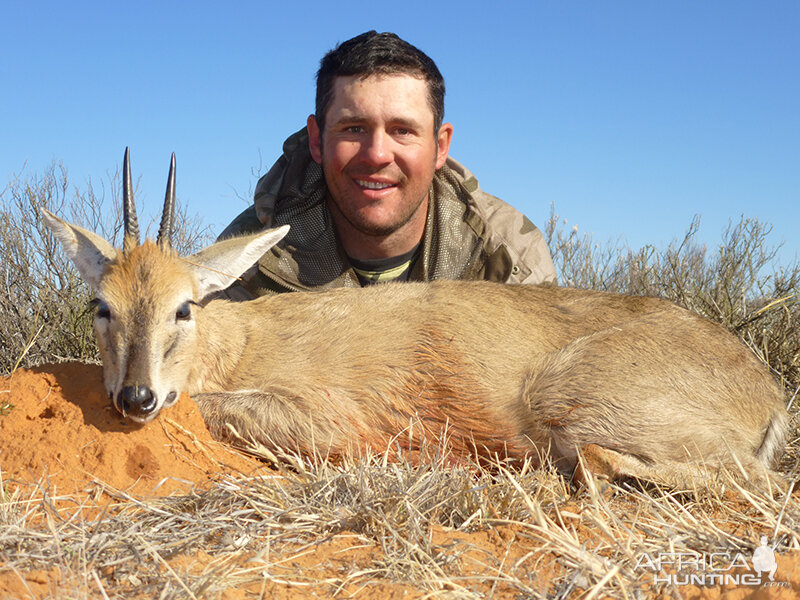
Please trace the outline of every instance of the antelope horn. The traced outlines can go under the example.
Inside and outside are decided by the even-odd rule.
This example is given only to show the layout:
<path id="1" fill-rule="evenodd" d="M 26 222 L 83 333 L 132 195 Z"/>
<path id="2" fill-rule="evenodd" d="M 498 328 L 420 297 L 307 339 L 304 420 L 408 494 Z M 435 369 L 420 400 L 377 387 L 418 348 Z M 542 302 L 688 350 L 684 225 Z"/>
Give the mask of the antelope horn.
<path id="1" fill-rule="evenodd" d="M 124 220 L 123 251 L 127 251 L 140 244 L 140 236 L 135 204 L 133 198 L 129 152 L 129 148 L 126 147 L 124 156 L 123 173 L 123 216 Z"/>
<path id="2" fill-rule="evenodd" d="M 163 247 L 168 248 L 171 246 L 171 238 L 173 230 L 175 214 L 175 154 L 173 153 L 171 159 L 170 169 L 168 179 L 162 217 L 157 239 L 157 243 Z"/>

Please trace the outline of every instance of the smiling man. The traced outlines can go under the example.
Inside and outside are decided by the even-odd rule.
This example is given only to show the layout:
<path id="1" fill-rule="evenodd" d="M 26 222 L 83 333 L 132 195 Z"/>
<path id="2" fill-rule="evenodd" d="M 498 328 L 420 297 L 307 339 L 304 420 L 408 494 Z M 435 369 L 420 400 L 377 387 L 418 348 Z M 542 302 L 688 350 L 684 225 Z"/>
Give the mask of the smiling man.
<path id="1" fill-rule="evenodd" d="M 323 57 L 318 73 L 315 114 L 308 117 L 306 128 L 290 137 L 284 144 L 284 153 L 257 185 L 254 204 L 241 214 L 221 233 L 221 238 L 290 223 L 290 233 L 245 276 L 243 282 L 229 289 L 227 295 L 238 300 L 275 292 L 350 286 L 361 286 L 379 282 L 438 279 L 483 279 L 513 283 L 555 282 L 555 268 L 541 233 L 526 217 L 501 200 L 482 191 L 473 175 L 448 154 L 454 126 L 444 122 L 444 80 L 432 59 L 394 34 L 370 31 L 343 43 Z"/>

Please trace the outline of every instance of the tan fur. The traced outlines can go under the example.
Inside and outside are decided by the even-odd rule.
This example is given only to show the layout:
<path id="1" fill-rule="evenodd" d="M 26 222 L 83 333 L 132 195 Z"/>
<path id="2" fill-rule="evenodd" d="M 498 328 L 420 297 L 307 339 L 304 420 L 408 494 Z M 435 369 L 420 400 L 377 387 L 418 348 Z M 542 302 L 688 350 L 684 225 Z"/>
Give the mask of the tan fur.
<path id="1" fill-rule="evenodd" d="M 148 240 L 144 245 L 138 246 L 123 254 L 108 267 L 100 284 L 99 294 L 107 303 L 114 317 L 107 327 L 95 320 L 95 331 L 104 367 L 104 378 L 108 389 L 119 389 L 125 382 L 142 382 L 150 384 L 155 381 L 172 379 L 171 374 L 180 369 L 186 369 L 188 358 L 183 351 L 165 356 L 170 345 L 185 336 L 170 329 L 170 323 L 173 319 L 178 298 L 189 300 L 197 296 L 197 286 L 193 284 L 190 274 L 172 251 L 166 251 Z"/>
<path id="2" fill-rule="evenodd" d="M 215 437 L 231 439 L 231 426 L 242 436 L 269 447 L 333 457 L 393 446 L 412 455 L 445 442 L 455 456 L 550 457 L 563 469 L 574 469 L 580 449 L 588 448 L 594 461 L 612 466 L 617 476 L 636 476 L 681 486 L 702 468 L 724 468 L 759 481 L 782 454 L 787 424 L 782 391 L 756 357 L 731 334 L 694 314 L 662 300 L 563 288 L 448 281 L 380 285 L 364 289 L 278 295 L 241 303 L 218 300 L 193 307 L 190 323 L 176 322 L 175 308 L 188 299 L 199 303 L 197 276 L 189 264 L 148 242 L 116 257 L 104 268 L 97 289 L 116 317 L 98 335 L 110 394 L 134 380 L 155 390 L 184 390 L 193 395 Z"/>
<path id="3" fill-rule="evenodd" d="M 259 393 L 198 395 L 197 399 L 213 432 L 225 438 L 229 422 L 247 436 L 306 453 L 312 439 L 321 453 L 339 455 L 358 442 L 382 450 L 390 439 L 418 418 L 434 438 L 446 425 L 454 451 L 521 456 L 546 450 L 567 469 L 575 466 L 577 450 L 591 443 L 632 457 L 649 467 L 645 476 L 675 483 L 682 480 L 681 465 L 688 462 L 724 466 L 738 474 L 737 461 L 758 479 L 758 464 L 771 465 L 781 453 L 786 422 L 781 391 L 764 367 L 737 339 L 718 327 L 665 301 L 550 287 L 513 287 L 487 283 L 442 281 L 428 284 L 405 284 L 313 294 L 270 297 L 239 305 L 219 301 L 210 303 L 198 318 L 241 325 L 239 333 L 253 342 L 231 349 L 229 332 L 199 323 L 214 351 L 199 349 L 200 355 L 238 357 L 233 369 L 197 369 L 188 385 L 193 392 L 222 392 L 256 388 Z M 619 473 L 637 476 L 635 467 Z"/>

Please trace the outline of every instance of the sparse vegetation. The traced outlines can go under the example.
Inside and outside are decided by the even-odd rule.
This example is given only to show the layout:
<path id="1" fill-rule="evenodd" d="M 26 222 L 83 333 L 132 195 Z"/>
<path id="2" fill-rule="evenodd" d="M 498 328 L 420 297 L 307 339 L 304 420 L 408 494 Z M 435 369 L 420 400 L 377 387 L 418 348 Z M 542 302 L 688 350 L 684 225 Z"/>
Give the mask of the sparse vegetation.
<path id="1" fill-rule="evenodd" d="M 750 558 L 761 534 L 778 544 L 778 554 L 800 556 L 800 503 L 797 495 L 742 490 L 724 472 L 702 488 L 677 492 L 635 485 L 613 485 L 613 494 L 600 494 L 593 488 L 578 493 L 551 468 L 452 466 L 444 459 L 417 466 L 380 457 L 339 464 L 298 459 L 264 477 L 227 477 L 189 495 L 159 499 L 132 498 L 99 482 L 89 496 L 67 498 L 48 488 L 9 487 L 3 480 L 0 454 L 0 538 L 0 573 L 57 572 L 58 584 L 47 598 L 218 598 L 231 587 L 242 591 L 236 598 L 386 597 L 399 596 L 435 598 L 642 598 L 686 594 L 687 589 L 654 580 L 652 572 L 636 566 L 644 553 L 745 553 Z M 691 223 L 685 235 L 665 248 L 618 248 L 572 230 L 554 212 L 545 231 L 563 285 L 666 297 L 722 324 L 743 339 L 785 385 L 794 427 L 782 471 L 793 481 L 799 472 L 796 394 L 800 388 L 800 265 L 775 265 L 769 225 L 745 217 L 725 231 L 718 247 L 709 248 L 697 242 L 698 221 Z M 63 359 L 95 360 L 87 290 L 39 223 L 37 208 L 42 205 L 119 242 L 118 204 L 91 190 L 71 189 L 65 168 L 56 163 L 45 174 L 13 181 L 0 196 L 0 245 L 3 285 L 0 297 L 1 371 Z M 210 239 L 198 220 L 182 215 L 178 246 L 187 252 Z M 114 499 L 102 513 L 93 508 L 102 492 Z M 116 175 L 109 177 L 109 195 L 116 199 Z M 478 543 L 478 534 L 492 535 L 492 542 Z"/>

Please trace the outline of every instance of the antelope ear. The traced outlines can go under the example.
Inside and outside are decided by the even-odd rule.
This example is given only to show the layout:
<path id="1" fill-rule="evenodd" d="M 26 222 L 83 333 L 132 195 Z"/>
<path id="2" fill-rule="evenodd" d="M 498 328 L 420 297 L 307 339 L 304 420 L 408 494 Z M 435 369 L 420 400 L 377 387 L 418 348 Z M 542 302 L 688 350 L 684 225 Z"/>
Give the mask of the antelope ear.
<path id="1" fill-rule="evenodd" d="M 246 236 L 230 238 L 216 243 L 209 247 L 187 258 L 188 262 L 198 281 L 198 295 L 200 299 L 214 292 L 227 288 L 241 275 L 261 258 L 265 253 L 282 239 L 289 231 L 289 225 L 287 225 Z"/>
<path id="2" fill-rule="evenodd" d="M 66 222 L 45 209 L 41 207 L 40 211 L 45 223 L 50 229 L 79 272 L 84 281 L 98 292 L 100 281 L 107 265 L 116 259 L 118 253 L 111 244 L 91 231 Z"/>

